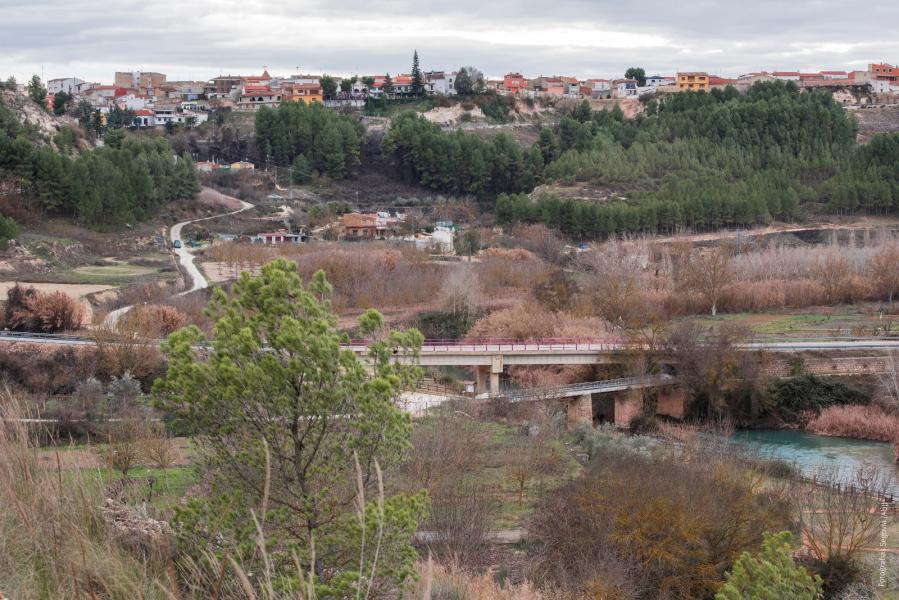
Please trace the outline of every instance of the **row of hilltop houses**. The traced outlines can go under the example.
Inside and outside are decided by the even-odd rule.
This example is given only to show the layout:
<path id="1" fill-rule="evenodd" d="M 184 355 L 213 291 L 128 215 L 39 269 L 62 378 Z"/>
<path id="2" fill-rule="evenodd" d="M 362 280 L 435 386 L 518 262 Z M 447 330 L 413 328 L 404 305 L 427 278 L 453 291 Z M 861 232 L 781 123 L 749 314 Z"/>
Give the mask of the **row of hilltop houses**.
<path id="1" fill-rule="evenodd" d="M 836 88 L 859 87 L 876 94 L 899 94 L 899 67 L 886 63 L 870 63 L 867 70 L 844 71 L 832 70 L 813 72 L 789 71 L 764 71 L 748 73 L 732 79 L 720 77 L 704 72 L 678 72 L 673 89 L 665 91 L 708 91 L 712 89 L 733 86 L 738 89 L 747 88 L 759 81 L 792 81 L 801 88 Z"/>
<path id="2" fill-rule="evenodd" d="M 325 76 L 313 75 L 273 76 L 265 69 L 258 75 L 221 75 L 205 81 L 169 81 L 164 73 L 137 71 L 115 72 L 112 84 L 88 82 L 77 77 L 54 78 L 47 82 L 49 103 L 54 94 L 61 91 L 87 102 L 103 116 L 115 108 L 131 110 L 134 115 L 133 127 L 158 127 L 170 125 L 192 126 L 206 121 L 210 110 L 223 109 L 249 112 L 287 102 L 318 103 L 343 106 L 348 102 L 360 103 L 368 98 L 403 98 L 414 94 L 411 74 L 381 74 L 351 78 L 329 77 L 337 91 L 328 96 L 322 83 Z M 488 79 L 481 82 L 485 91 L 526 98 L 565 98 L 584 99 L 635 98 L 687 91 L 707 91 L 731 86 L 745 90 L 758 81 L 791 81 L 803 88 L 857 88 L 876 94 L 899 98 L 899 67 L 886 63 L 870 63 L 867 70 L 806 72 L 796 71 L 760 71 L 729 78 L 698 71 L 684 71 L 669 75 L 654 74 L 640 80 L 626 78 L 612 79 L 595 78 L 583 79 L 573 76 L 540 76 L 529 78 L 518 72 L 507 73 L 502 79 Z M 455 96 L 459 72 L 443 71 L 423 72 L 423 92 L 427 95 Z"/>

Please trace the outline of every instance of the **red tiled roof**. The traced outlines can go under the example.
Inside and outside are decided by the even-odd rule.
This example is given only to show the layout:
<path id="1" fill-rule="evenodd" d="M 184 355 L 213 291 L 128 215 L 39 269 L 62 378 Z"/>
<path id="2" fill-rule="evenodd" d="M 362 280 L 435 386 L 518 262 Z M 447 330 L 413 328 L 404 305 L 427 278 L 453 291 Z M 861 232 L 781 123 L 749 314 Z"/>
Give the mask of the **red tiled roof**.
<path id="1" fill-rule="evenodd" d="M 820 74 L 823 75 L 845 75 L 848 73 L 845 71 L 821 71 Z"/>
<path id="2" fill-rule="evenodd" d="M 141 108 L 143 109 L 138 109 L 133 112 L 137 116 L 153 116 L 154 112 L 148 109 L 147 109 Z"/>
<path id="3" fill-rule="evenodd" d="M 377 227 L 377 215 L 373 214 L 352 213 L 348 213 L 341 216 L 340 222 L 341 226 L 346 227 L 358 228 L 361 227 Z"/>
<path id="4" fill-rule="evenodd" d="M 775 76 L 799 76 L 802 75 L 798 72 L 784 72 L 777 71 L 773 72 L 774 77 Z"/>

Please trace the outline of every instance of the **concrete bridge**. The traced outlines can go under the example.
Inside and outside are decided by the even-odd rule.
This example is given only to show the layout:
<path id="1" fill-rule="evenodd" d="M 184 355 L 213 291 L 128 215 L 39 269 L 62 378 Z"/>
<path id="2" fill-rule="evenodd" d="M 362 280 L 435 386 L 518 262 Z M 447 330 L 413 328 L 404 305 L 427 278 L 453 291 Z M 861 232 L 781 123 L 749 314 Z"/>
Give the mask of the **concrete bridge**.
<path id="1" fill-rule="evenodd" d="M 500 393 L 500 376 L 507 366 L 581 365 L 592 364 L 620 364 L 635 352 L 653 351 L 649 345 L 620 338 L 601 339 L 543 339 L 526 341 L 497 339 L 453 340 L 425 340 L 420 351 L 418 363 L 424 367 L 439 366 L 470 367 L 474 369 L 477 395 L 487 392 Z M 815 338 L 791 341 L 756 341 L 737 345 L 746 351 L 762 351 L 782 356 L 803 353 L 831 354 L 848 353 L 865 356 L 865 369 L 858 369 L 858 359 L 847 357 L 813 359 L 825 370 L 831 362 L 845 372 L 882 372 L 886 367 L 885 355 L 899 349 L 899 338 L 881 337 L 863 338 Z M 29 344 L 92 345 L 97 343 L 94 338 L 87 336 L 9 332 L 0 332 L 0 342 Z M 351 341 L 342 346 L 362 356 L 368 353 L 368 343 L 364 341 Z M 789 365 L 780 358 L 778 371 L 788 371 Z M 146 343 L 157 344 L 162 340 L 142 340 Z"/>
<path id="2" fill-rule="evenodd" d="M 676 383 L 676 378 L 666 374 L 661 374 L 581 383 L 561 386 L 508 390 L 495 394 L 485 394 L 477 397 L 482 399 L 499 398 L 514 402 L 559 400 L 566 402 L 567 424 L 569 429 L 573 429 L 583 424 L 592 424 L 594 416 L 593 395 L 605 394 L 657 387 L 670 386 Z M 618 393 L 614 398 L 612 417 L 616 425 L 623 428 L 628 427 L 632 418 L 642 410 L 642 401 L 632 396 Z M 683 417 L 685 410 L 685 396 L 677 391 L 661 395 L 656 413 L 679 418 Z"/>

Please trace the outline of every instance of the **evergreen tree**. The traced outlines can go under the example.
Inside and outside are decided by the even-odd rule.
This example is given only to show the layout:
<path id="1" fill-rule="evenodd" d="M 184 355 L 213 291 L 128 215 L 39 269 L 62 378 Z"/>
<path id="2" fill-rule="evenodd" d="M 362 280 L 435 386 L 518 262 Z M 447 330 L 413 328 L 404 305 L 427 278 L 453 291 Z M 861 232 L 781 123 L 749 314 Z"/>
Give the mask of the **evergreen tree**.
<path id="1" fill-rule="evenodd" d="M 301 185 L 309 182 L 312 177 L 312 166 L 304 154 L 298 154 L 292 164 L 292 183 L 294 184 Z"/>
<path id="2" fill-rule="evenodd" d="M 337 95 L 337 85 L 336 81 L 332 76 L 325 74 L 320 79 L 320 83 L 324 99 L 331 99 Z"/>
<path id="3" fill-rule="evenodd" d="M 0 250 L 4 250 L 7 248 L 9 240 L 16 238 L 19 235 L 20 229 L 17 222 L 11 218 L 0 215 Z"/>
<path id="4" fill-rule="evenodd" d="M 39 76 L 35 74 L 32 77 L 27 86 L 28 96 L 35 102 L 45 109 L 47 108 L 46 104 L 47 90 L 44 86 Z"/>
<path id="5" fill-rule="evenodd" d="M 323 130 L 316 139 L 313 147 L 316 158 L 316 168 L 321 172 L 326 174 L 333 179 L 340 179 L 344 176 L 346 162 L 340 132 L 336 126 L 330 125 Z"/>
<path id="6" fill-rule="evenodd" d="M 388 71 L 385 77 L 382 87 L 382 92 L 386 98 L 390 98 L 394 93 L 394 83 Z"/>
<path id="7" fill-rule="evenodd" d="M 257 517 L 264 522 L 274 563 L 294 564 L 294 556 L 315 579 L 316 595 L 325 598 L 353 598 L 366 574 L 359 573 L 359 549 L 362 540 L 379 549 L 377 577 L 400 587 L 412 574 L 417 555 L 410 542 L 425 509 L 425 495 L 386 497 L 380 511 L 376 500 L 368 502 L 366 526 L 361 528 L 353 505 L 362 497 L 378 498 L 378 471 L 397 467 L 411 446 L 412 420 L 397 407 L 397 398 L 421 377 L 415 363 L 423 336 L 417 331 L 383 333 L 383 318 L 372 309 L 359 318 L 359 330 L 368 339 L 383 339 L 370 345 L 367 361 L 340 347 L 343 338 L 330 302 L 331 288 L 320 270 L 303 286 L 294 263 L 279 259 L 264 266 L 256 278 L 244 272 L 231 289 L 230 296 L 217 287 L 207 310 L 214 322 L 209 356 L 203 359 L 196 349 L 207 340 L 194 326 L 173 333 L 163 347 L 168 359 L 167 374 L 153 385 L 163 409 L 192 430 L 201 431 L 202 454 L 212 478 L 209 498 L 196 500 L 175 512 L 176 531 L 183 532 L 179 546 L 190 552 L 190 532 L 203 532 L 202 550 L 208 548 L 208 537 L 214 537 L 226 555 L 253 560 L 256 535 L 250 509 L 267 500 L 273 509 Z M 397 352 L 409 356 L 413 364 L 392 360 Z M 314 540 L 314 553 L 295 541 Z M 359 494 L 346 493 L 358 480 Z"/>
<path id="8" fill-rule="evenodd" d="M 766 534 L 760 552 L 754 556 L 745 551 L 734 565 L 731 571 L 726 574 L 727 581 L 715 597 L 718 600 L 782 600 L 788 598 L 792 600 L 813 600 L 819 597 L 822 592 L 822 580 L 816 575 L 811 575 L 801 566 L 795 564 L 790 548 L 791 532 L 785 531 L 775 535 Z"/>
<path id="9" fill-rule="evenodd" d="M 63 91 L 59 91 L 54 95 L 53 102 L 53 111 L 55 115 L 60 116 L 65 114 L 67 106 L 71 99 L 70 95 Z"/>
<path id="10" fill-rule="evenodd" d="M 417 50 L 414 50 L 412 66 L 410 75 L 411 81 L 410 85 L 412 96 L 419 97 L 423 95 L 425 90 L 424 82 L 424 78 L 420 68 Z"/>
<path id="11" fill-rule="evenodd" d="M 466 68 L 462 66 L 457 73 L 454 84 L 454 88 L 458 95 L 470 95 L 473 91 L 473 85 L 472 80 Z"/>

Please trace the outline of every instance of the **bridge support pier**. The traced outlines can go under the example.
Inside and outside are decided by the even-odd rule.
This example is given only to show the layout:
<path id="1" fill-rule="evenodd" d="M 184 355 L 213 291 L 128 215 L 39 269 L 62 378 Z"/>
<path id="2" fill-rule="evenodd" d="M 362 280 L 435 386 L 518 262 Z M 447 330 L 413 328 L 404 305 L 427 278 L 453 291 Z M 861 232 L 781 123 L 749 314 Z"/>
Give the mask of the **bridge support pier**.
<path id="1" fill-rule="evenodd" d="M 659 395 L 657 403 L 656 414 L 663 415 L 677 419 L 683 419 L 686 411 L 686 394 L 684 390 L 678 387 L 668 392 L 664 392 Z"/>
<path id="2" fill-rule="evenodd" d="M 614 420 L 616 427 L 623 429 L 629 429 L 632 419 L 638 415 L 642 409 L 642 398 L 640 394 L 624 393 L 615 395 L 614 406 Z"/>
<path id="3" fill-rule="evenodd" d="M 497 396 L 500 392 L 500 375 L 502 374 L 504 367 L 503 355 L 499 354 L 491 357 L 490 374 L 490 393 Z"/>
<path id="4" fill-rule="evenodd" d="M 567 402 L 567 429 L 571 431 L 583 424 L 587 424 L 592 425 L 593 418 L 592 403 L 592 394 L 585 394 L 578 396 L 569 398 Z"/>
<path id="5" fill-rule="evenodd" d="M 488 371 L 487 367 L 481 366 L 476 366 L 474 370 L 475 370 L 476 380 L 476 394 L 486 393 L 488 390 L 487 386 L 488 382 Z"/>

